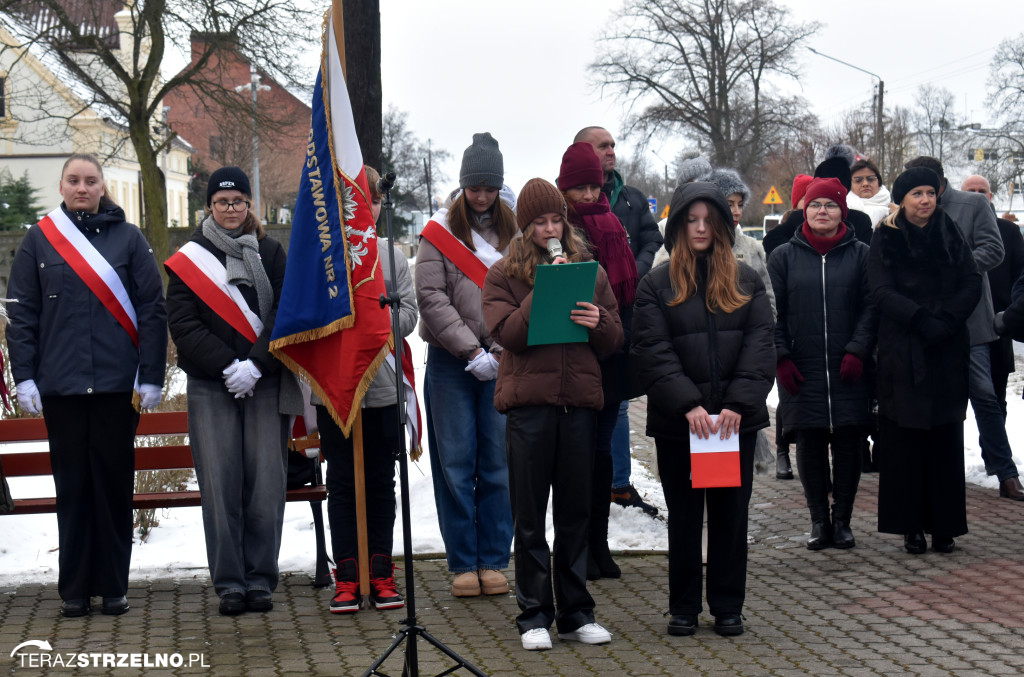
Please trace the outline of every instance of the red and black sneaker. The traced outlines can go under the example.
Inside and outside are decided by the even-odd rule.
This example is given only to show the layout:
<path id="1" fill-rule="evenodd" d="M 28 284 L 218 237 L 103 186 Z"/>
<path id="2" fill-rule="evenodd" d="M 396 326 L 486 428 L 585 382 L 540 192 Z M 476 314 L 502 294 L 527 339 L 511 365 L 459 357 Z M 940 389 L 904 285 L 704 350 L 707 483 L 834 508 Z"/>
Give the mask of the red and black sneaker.
<path id="1" fill-rule="evenodd" d="M 331 602 L 329 608 L 330 612 L 339 614 L 346 613 L 353 613 L 359 610 L 362 599 L 359 592 L 358 573 L 358 566 L 355 559 L 348 559 L 338 563 L 334 571 L 336 583 L 336 593 Z"/>
<path id="2" fill-rule="evenodd" d="M 390 556 L 379 554 L 371 555 L 370 572 L 370 600 L 377 609 L 393 609 L 405 607 L 404 599 L 397 591 L 394 576 L 394 565 Z"/>

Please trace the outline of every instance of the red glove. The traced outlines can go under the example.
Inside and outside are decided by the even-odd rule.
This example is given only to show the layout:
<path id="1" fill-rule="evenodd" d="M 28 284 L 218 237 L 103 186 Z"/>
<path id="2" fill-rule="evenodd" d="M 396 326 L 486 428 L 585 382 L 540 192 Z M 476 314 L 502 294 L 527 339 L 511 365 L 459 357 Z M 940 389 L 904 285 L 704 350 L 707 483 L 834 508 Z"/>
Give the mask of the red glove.
<path id="1" fill-rule="evenodd" d="M 794 363 L 790 358 L 784 358 L 778 362 L 777 371 L 778 381 L 787 392 L 792 395 L 797 395 L 800 391 L 804 379 Z"/>
<path id="2" fill-rule="evenodd" d="M 841 363 L 840 372 L 840 377 L 843 382 L 848 385 L 852 385 L 858 382 L 862 376 L 863 372 L 863 362 L 859 357 L 851 353 L 846 353 Z"/>

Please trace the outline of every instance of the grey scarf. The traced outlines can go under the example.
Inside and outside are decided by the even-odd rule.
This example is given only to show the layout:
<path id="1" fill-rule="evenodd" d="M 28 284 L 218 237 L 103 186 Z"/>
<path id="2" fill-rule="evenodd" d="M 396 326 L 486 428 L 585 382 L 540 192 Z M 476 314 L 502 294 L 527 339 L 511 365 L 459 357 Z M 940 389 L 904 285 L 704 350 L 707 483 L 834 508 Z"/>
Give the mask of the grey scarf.
<path id="1" fill-rule="evenodd" d="M 242 227 L 231 231 L 218 225 L 211 214 L 202 223 L 202 233 L 216 247 L 226 255 L 227 280 L 231 284 L 247 284 L 257 291 L 260 318 L 266 324 L 273 306 L 273 291 L 270 281 L 262 264 L 258 249 L 258 241 L 255 235 L 244 233 Z"/>

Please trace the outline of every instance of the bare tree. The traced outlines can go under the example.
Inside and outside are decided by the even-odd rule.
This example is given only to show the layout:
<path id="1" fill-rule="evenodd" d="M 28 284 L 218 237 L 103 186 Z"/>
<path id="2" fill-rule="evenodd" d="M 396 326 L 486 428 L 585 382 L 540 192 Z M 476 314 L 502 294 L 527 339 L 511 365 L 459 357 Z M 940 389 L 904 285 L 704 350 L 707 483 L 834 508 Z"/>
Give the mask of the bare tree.
<path id="1" fill-rule="evenodd" d="M 591 66 L 603 88 L 610 88 L 632 102 L 627 113 L 627 130 L 645 135 L 677 131 L 710 148 L 712 165 L 735 167 L 745 172 L 756 165 L 778 141 L 782 129 L 799 129 L 808 122 L 807 105 L 799 99 L 777 93 L 769 82 L 771 76 L 796 77 L 794 48 L 818 29 L 818 23 L 791 23 L 773 0 L 679 0 L 655 3 L 645 0 L 627 0 L 602 39 L 608 51 Z"/>
<path id="2" fill-rule="evenodd" d="M 995 114 L 998 124 L 997 129 L 982 133 L 978 146 L 986 149 L 980 172 L 988 177 L 994 191 L 998 192 L 996 187 L 1005 185 L 1011 180 L 1018 180 L 1018 192 L 1024 167 L 1024 32 L 1015 37 L 1005 39 L 999 44 L 990 66 L 988 106 Z"/>
<path id="3" fill-rule="evenodd" d="M 382 128 L 381 38 L 381 25 L 379 0 L 343 0 L 345 26 L 346 78 L 353 110 L 353 116 L 364 162 L 375 168 L 381 165 Z"/>
<path id="4" fill-rule="evenodd" d="M 176 88 L 191 87 L 228 109 L 245 105 L 244 99 L 220 83 L 220 74 L 208 68 L 224 50 L 236 51 L 284 84 L 309 86 L 298 60 L 302 52 L 312 48 L 314 37 L 321 24 L 320 16 L 292 0 L 192 0 L 183 3 L 165 0 L 125 1 L 113 37 L 95 29 L 109 22 L 110 2 L 71 3 L 66 0 L 0 0 L 0 12 L 11 20 L 21 44 L 3 46 L 2 50 L 12 50 L 20 57 L 37 46 L 53 60 L 76 84 L 75 94 L 87 108 L 104 110 L 126 130 L 124 135 L 140 165 L 145 213 L 143 228 L 160 261 L 168 255 L 166 189 L 158 158 L 173 140 L 173 134 L 160 133 L 162 99 Z M 183 70 L 165 81 L 159 71 L 171 45 L 188 45 L 193 32 L 206 35 L 202 53 Z M 82 111 L 73 111 L 71 116 L 43 108 L 38 109 L 41 118 L 52 113 L 54 128 L 68 135 L 68 123 Z M 78 16 L 83 7 L 92 17 Z"/>
<path id="5" fill-rule="evenodd" d="M 438 166 L 451 158 L 451 154 L 443 149 L 431 147 L 418 138 L 408 126 L 408 114 L 390 104 L 383 117 L 383 142 L 381 146 L 381 172 L 394 171 L 397 176 L 397 184 L 390 194 L 396 206 L 407 211 L 430 212 L 427 170 L 429 165 L 431 176 L 431 192 L 436 196 L 444 197 L 443 192 L 447 190 L 447 177 Z M 395 213 L 396 232 L 399 236 L 405 233 L 412 221 Z"/>
<path id="6" fill-rule="evenodd" d="M 963 166 L 968 162 L 969 135 L 963 132 L 971 127 L 955 110 L 955 97 L 948 89 L 930 84 L 920 85 L 917 91 L 915 105 L 912 111 L 911 121 L 917 134 L 919 154 L 930 155 L 939 159 L 944 165 Z"/>

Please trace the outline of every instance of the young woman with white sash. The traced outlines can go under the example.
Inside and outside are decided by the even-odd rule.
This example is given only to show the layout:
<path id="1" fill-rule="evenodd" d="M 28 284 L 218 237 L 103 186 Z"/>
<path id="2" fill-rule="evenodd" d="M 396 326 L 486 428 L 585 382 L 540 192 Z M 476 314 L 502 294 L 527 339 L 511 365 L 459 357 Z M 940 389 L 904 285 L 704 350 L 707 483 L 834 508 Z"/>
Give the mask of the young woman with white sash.
<path id="1" fill-rule="evenodd" d="M 302 414 L 302 399 L 294 378 L 268 350 L 284 277 L 286 258 L 282 245 L 265 234 L 256 216 L 249 211 L 251 193 L 249 179 L 239 167 L 223 167 L 212 173 L 207 190 L 207 216 L 184 246 L 164 264 L 168 270 L 168 325 L 178 351 L 178 364 L 187 375 L 189 434 L 202 501 L 208 560 L 221 615 L 270 611 L 279 576 L 278 563 L 285 500 L 288 414 Z"/>
<path id="2" fill-rule="evenodd" d="M 488 268 L 506 254 L 509 243 L 518 232 L 515 215 L 498 195 L 503 186 L 503 159 L 497 143 L 488 132 L 474 135 L 472 144 L 464 153 L 460 174 L 461 190 L 449 209 L 437 212 L 423 231 L 415 269 L 416 296 L 420 312 L 419 333 L 429 347 L 424 387 L 428 440 L 436 504 L 450 572 L 455 573 L 452 595 L 462 597 L 508 593 L 508 583 L 501 571 L 509 566 L 513 529 L 505 448 L 505 419 L 494 408 L 494 386 L 502 348 L 491 338 L 483 318 L 482 289 Z"/>
<path id="3" fill-rule="evenodd" d="M 139 417 L 138 408 L 154 408 L 160 403 L 166 359 L 167 333 L 162 281 L 152 250 L 137 226 L 126 222 L 124 211 L 107 196 L 101 166 L 93 155 L 75 154 L 64 165 L 58 187 L 64 202 L 28 231 L 14 259 L 8 292 L 10 322 L 6 334 L 20 408 L 31 414 L 42 414 L 46 423 L 56 492 L 59 547 L 58 590 L 66 618 L 90 614 L 92 597 L 102 597 L 102 613 L 114 616 L 128 611 L 127 586 L 133 535 L 134 439 Z"/>

